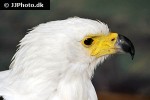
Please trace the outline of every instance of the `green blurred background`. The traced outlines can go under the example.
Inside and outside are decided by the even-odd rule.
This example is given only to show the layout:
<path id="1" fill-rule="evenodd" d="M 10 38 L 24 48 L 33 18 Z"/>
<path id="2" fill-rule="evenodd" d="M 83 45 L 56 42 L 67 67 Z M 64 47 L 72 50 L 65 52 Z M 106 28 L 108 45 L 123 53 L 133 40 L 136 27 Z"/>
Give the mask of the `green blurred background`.
<path id="1" fill-rule="evenodd" d="M 150 43 L 150 0 L 51 0 L 51 10 L 14 10 L 10 11 L 10 10 L 0 11 L 0 71 L 8 69 L 12 57 L 16 51 L 17 47 L 16 46 L 21 38 L 22 38 L 27 34 L 28 30 L 37 25 L 45 22 L 53 20 L 64 19 L 75 16 L 86 18 L 102 20 L 100 21 L 107 23 L 109 27 L 112 32 L 117 32 L 126 36 L 134 43 L 136 52 L 134 60 L 131 60 L 129 55 L 115 55 L 106 60 L 103 64 L 99 66 L 95 72 L 95 75 L 93 79 L 93 83 L 95 87 L 97 92 L 102 91 L 108 91 L 118 93 L 139 94 L 146 95 L 150 96 Z"/>

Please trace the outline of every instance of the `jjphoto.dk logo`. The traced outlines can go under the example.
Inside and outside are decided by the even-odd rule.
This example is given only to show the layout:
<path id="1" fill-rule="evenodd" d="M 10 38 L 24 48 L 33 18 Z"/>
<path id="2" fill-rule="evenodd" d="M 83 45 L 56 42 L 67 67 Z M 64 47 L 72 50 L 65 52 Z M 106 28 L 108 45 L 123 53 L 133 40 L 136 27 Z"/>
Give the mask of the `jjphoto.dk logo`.
<path id="1" fill-rule="evenodd" d="M 36 3 L 38 4 L 33 4 L 29 3 L 25 4 L 21 2 L 19 3 L 9 3 L 11 4 L 7 3 L 4 3 L 4 7 L 6 8 L 10 7 L 14 8 L 12 7 L 44 7 L 44 4 L 40 2 Z"/>
<path id="2" fill-rule="evenodd" d="M 3 10 L 50 10 L 50 0 L 33 0 L 35 1 L 28 0 L 19 2 L 15 0 L 14 1 L 10 1 L 6 0 L 4 1 L 0 1 L 0 9 Z"/>

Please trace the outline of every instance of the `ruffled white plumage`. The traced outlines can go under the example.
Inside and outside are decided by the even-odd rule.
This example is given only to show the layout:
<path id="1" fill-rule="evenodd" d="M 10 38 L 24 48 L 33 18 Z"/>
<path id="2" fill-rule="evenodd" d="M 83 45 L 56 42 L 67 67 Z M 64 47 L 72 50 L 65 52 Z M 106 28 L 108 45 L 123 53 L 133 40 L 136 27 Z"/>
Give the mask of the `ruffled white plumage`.
<path id="1" fill-rule="evenodd" d="M 33 28 L 33 30 L 28 33 L 20 42 L 20 46 L 14 57 L 12 62 L 10 66 L 10 70 L 4 72 L 0 72 L 0 95 L 4 97 L 7 100 L 98 100 L 96 95 L 95 90 L 91 82 L 91 78 L 93 74 L 95 68 L 98 63 L 102 63 L 107 56 L 101 57 L 98 59 L 89 56 L 88 54 L 81 45 L 80 41 L 84 38 L 83 37 L 89 34 L 95 34 L 99 33 L 108 34 L 109 32 L 108 26 L 99 21 L 97 21 L 75 17 L 76 18 L 71 18 L 64 20 L 54 21 L 38 25 L 38 26 Z"/>

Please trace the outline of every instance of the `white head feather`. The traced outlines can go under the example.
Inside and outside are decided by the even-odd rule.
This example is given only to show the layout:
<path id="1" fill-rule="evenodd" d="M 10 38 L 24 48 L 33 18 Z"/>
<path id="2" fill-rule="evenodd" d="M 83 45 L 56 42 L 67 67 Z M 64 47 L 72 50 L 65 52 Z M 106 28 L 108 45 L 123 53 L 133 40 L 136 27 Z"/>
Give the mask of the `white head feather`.
<path id="1" fill-rule="evenodd" d="M 47 23 L 41 24 L 36 27 L 25 36 L 21 41 L 19 49 L 16 53 L 10 66 L 11 73 L 9 78 L 5 82 L 7 90 L 12 91 L 11 93 L 7 92 L 5 94 L 9 94 L 13 93 L 16 99 L 15 100 L 27 100 L 96 100 L 97 98 L 93 86 L 91 82 L 91 77 L 94 71 L 94 69 L 99 62 L 102 63 L 107 56 L 103 56 L 98 59 L 89 56 L 83 47 L 80 42 L 86 35 L 91 34 L 95 34 L 99 33 L 108 34 L 109 32 L 107 25 L 101 22 L 88 19 L 79 18 L 75 17 L 76 18 L 70 18 L 65 20 L 53 21 Z M 6 95 L 6 99 L 7 98 L 13 98 L 12 95 Z M 9 99 L 7 100 L 13 100 Z"/>

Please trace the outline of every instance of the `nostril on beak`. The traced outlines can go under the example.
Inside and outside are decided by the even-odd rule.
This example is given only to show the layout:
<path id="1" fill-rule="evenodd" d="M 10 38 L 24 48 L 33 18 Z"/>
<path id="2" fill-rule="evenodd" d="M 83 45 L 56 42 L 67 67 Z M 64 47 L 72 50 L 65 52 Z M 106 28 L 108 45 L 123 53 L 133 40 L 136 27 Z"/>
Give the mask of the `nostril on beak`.
<path id="1" fill-rule="evenodd" d="M 110 40 L 113 41 L 116 39 L 114 38 L 112 39 Z"/>

